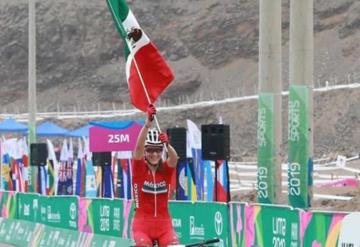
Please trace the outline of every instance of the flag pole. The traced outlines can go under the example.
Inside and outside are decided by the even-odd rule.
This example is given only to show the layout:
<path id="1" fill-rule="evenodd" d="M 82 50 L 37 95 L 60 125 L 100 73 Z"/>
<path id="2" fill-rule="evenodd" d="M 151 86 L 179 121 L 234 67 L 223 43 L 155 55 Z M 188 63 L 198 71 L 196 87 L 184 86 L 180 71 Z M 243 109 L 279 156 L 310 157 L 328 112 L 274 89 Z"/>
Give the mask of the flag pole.
<path id="1" fill-rule="evenodd" d="M 133 62 L 134 60 L 135 67 L 140 79 L 145 95 L 149 104 L 151 104 L 151 101 L 146 87 L 141 73 L 140 71 L 136 60 L 134 56 L 133 58 Z M 126 33 L 126 29 L 125 31 L 122 25 L 117 18 L 114 18 L 115 22 L 116 20 L 117 25 L 121 30 L 125 35 Z M 154 115 L 154 118 L 156 126 L 159 132 L 161 132 L 161 129 L 158 121 L 156 115 Z M 130 46 L 129 41 L 126 37 L 125 40 L 125 41 L 128 48 L 131 54 L 132 50 L 131 45 Z M 111 9 L 113 15 L 115 16 L 115 12 L 113 7 L 110 1 L 107 1 L 109 6 Z M 165 145 L 164 145 L 166 152 L 167 150 L 167 149 Z"/>
<path id="2" fill-rule="evenodd" d="M 36 12 L 36 0 L 29 0 L 28 3 L 29 21 L 28 26 L 29 32 L 28 45 L 29 49 L 28 58 L 28 109 L 29 113 L 28 116 L 29 120 L 28 121 L 29 131 L 28 135 L 29 149 L 32 143 L 36 143 Z M 28 188 L 29 192 L 37 192 L 37 168 L 31 165 L 31 158 L 32 160 L 30 149 L 29 150 L 29 165 Z"/>
<path id="3" fill-rule="evenodd" d="M 136 60 L 134 56 L 133 60 L 136 68 L 136 70 L 139 76 L 143 89 L 144 89 L 145 95 L 147 99 L 149 104 L 151 104 L 151 101 L 147 91 L 147 89 L 145 85 L 144 81 L 142 77 L 142 75 L 138 67 L 137 61 Z M 161 132 L 160 126 L 158 121 L 156 115 L 154 115 L 154 119 L 156 124 L 157 129 Z M 131 49 L 127 39 L 126 38 L 126 42 L 128 47 L 131 53 Z"/>

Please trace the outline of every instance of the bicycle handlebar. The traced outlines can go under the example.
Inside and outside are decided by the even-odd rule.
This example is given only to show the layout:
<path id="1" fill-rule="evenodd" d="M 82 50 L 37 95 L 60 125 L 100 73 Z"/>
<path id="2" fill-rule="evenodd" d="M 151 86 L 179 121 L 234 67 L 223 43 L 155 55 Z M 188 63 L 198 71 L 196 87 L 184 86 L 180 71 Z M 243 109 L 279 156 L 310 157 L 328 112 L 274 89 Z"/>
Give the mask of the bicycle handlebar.
<path id="1" fill-rule="evenodd" d="M 203 242 L 193 244 L 185 245 L 185 247 L 195 247 L 199 246 L 197 247 L 203 246 L 209 244 L 220 242 L 220 240 L 216 238 L 216 239 L 201 241 Z"/>
<path id="2" fill-rule="evenodd" d="M 190 247 L 202 247 L 208 244 L 210 244 L 220 242 L 220 240 L 216 238 L 217 239 L 205 240 L 204 241 L 197 243 L 185 245 L 181 245 L 181 246 Z M 129 247 L 140 247 L 142 246 L 133 245 L 131 246 Z"/>

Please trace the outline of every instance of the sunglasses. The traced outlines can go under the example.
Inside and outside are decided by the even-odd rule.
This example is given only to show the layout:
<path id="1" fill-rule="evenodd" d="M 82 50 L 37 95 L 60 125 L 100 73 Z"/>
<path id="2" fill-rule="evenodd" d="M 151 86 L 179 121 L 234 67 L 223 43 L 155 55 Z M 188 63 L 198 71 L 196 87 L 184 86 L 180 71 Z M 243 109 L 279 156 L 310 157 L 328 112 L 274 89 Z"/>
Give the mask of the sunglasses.
<path id="1" fill-rule="evenodd" d="M 154 152 L 158 153 L 162 153 L 163 149 L 161 148 L 145 148 L 145 151 L 149 153 L 154 153 Z"/>

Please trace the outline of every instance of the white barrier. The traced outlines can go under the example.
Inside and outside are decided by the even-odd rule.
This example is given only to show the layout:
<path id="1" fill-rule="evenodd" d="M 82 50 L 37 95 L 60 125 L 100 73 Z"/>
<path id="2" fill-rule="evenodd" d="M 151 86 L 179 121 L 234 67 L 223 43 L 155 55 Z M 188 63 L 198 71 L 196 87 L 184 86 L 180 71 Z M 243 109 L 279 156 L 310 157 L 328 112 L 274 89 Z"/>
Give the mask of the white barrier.
<path id="1" fill-rule="evenodd" d="M 134 108 L 133 109 L 113 110 L 100 111 L 70 112 L 49 112 L 37 113 L 37 118 L 38 120 L 50 118 L 59 119 L 89 119 L 106 118 L 125 117 L 135 115 L 140 113 L 140 111 Z M 219 100 L 215 100 L 203 101 L 192 103 L 173 106 L 163 107 L 158 107 L 158 111 L 164 111 L 183 110 L 206 107 L 210 106 L 226 104 L 231 103 L 245 101 L 258 99 L 258 95 L 252 95 L 250 96 L 236 97 Z M 352 84 L 348 84 L 329 86 L 314 89 L 314 92 L 323 92 L 336 90 L 349 89 L 353 89 L 360 88 L 360 83 L 354 83 Z M 10 117 L 22 121 L 28 121 L 28 113 L 21 113 L 15 114 L 5 113 L 0 114 L 0 118 L 6 118 Z M 281 95 L 288 95 L 288 91 L 284 91 Z"/>
<path id="2" fill-rule="evenodd" d="M 313 177 L 313 183 L 316 188 L 330 187 L 355 187 L 360 185 L 360 169 L 353 168 L 347 166 L 349 162 L 354 161 L 359 159 L 359 156 L 352 156 L 354 157 L 345 158 L 345 162 L 339 166 L 339 162 L 333 161 L 331 163 L 329 158 L 319 159 L 315 161 Z M 248 162 L 229 162 L 230 188 L 232 192 L 237 192 L 252 191 L 256 190 L 257 167 L 256 162 L 246 163 Z M 346 196 L 314 194 L 314 199 L 327 199 L 346 200 L 351 200 L 353 197 Z M 282 182 L 282 187 L 287 189 L 288 183 L 287 179 L 288 175 L 287 172 L 282 172 L 283 181 Z M 325 173 L 331 171 L 341 171 L 355 173 L 351 175 L 343 174 Z M 287 171 L 288 164 L 282 164 L 282 171 Z"/>

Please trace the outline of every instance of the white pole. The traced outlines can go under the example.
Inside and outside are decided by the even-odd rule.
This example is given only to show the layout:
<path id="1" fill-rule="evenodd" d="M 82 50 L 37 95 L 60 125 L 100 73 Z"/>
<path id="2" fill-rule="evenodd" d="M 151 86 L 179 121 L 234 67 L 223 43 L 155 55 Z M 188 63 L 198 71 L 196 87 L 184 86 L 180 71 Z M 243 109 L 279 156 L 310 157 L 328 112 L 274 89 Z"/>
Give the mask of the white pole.
<path id="1" fill-rule="evenodd" d="M 29 32 L 28 49 L 28 89 L 29 119 L 28 123 L 29 131 L 28 135 L 29 147 L 31 143 L 35 143 L 36 141 L 36 80 L 36 31 L 35 2 L 37 0 L 29 0 L 29 15 L 28 28 Z M 29 171 L 29 192 L 35 192 L 36 186 L 36 182 L 37 174 L 36 176 L 37 171 L 35 167 L 30 166 Z"/>

